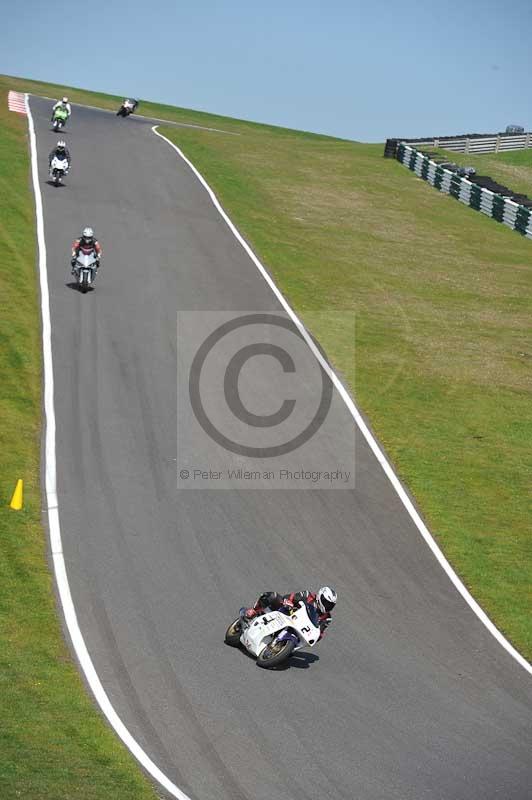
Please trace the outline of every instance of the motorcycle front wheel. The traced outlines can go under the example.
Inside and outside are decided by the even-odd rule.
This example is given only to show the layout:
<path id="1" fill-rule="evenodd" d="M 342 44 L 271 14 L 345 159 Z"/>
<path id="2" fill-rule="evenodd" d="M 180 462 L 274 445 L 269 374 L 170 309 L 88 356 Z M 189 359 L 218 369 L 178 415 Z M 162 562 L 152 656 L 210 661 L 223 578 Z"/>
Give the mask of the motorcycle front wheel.
<path id="1" fill-rule="evenodd" d="M 82 276 L 82 280 L 80 286 L 81 292 L 85 294 L 88 290 L 89 286 L 88 277 L 88 273 L 85 271 L 83 271 Z"/>
<path id="2" fill-rule="evenodd" d="M 240 637 L 242 632 L 241 627 L 241 621 L 239 617 L 229 626 L 225 634 L 224 642 L 227 644 L 234 647 L 238 647 L 240 643 Z"/>
<path id="3" fill-rule="evenodd" d="M 292 639 L 277 641 L 272 642 L 264 648 L 257 658 L 257 665 L 262 668 L 269 669 L 275 668 L 283 663 L 291 656 L 296 644 Z"/>

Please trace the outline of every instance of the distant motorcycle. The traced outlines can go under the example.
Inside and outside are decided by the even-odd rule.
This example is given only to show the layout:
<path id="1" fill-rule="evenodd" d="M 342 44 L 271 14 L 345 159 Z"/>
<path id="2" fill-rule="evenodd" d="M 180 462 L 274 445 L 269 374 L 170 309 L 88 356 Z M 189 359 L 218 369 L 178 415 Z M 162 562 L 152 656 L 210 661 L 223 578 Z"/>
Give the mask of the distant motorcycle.
<path id="1" fill-rule="evenodd" d="M 64 108 L 58 107 L 54 112 L 52 119 L 52 126 L 54 131 L 60 130 L 65 124 L 68 118 L 68 111 Z"/>
<path id="2" fill-rule="evenodd" d="M 53 181 L 55 186 L 61 185 L 64 177 L 67 173 L 69 169 L 68 159 L 61 159 L 56 156 L 53 157 L 50 167 L 50 176 Z"/>
<path id="3" fill-rule="evenodd" d="M 291 608 L 289 614 L 278 611 L 271 611 L 249 620 L 243 616 L 243 608 L 240 615 L 228 628 L 225 635 L 225 643 L 235 647 L 242 645 L 255 658 L 258 666 L 268 669 L 274 668 L 287 661 L 293 652 L 306 647 L 313 647 L 320 640 L 321 632 L 316 610 L 301 601 L 298 607 Z"/>
<path id="4" fill-rule="evenodd" d="M 92 249 L 89 251 L 84 251 L 80 249 L 74 268 L 77 277 L 79 290 L 85 294 L 94 282 L 97 268 L 99 263 L 96 252 Z"/>
<path id="5" fill-rule="evenodd" d="M 126 117 L 133 113 L 136 109 L 138 105 L 137 101 L 125 100 L 122 104 L 120 108 L 117 113 L 117 116 Z"/>

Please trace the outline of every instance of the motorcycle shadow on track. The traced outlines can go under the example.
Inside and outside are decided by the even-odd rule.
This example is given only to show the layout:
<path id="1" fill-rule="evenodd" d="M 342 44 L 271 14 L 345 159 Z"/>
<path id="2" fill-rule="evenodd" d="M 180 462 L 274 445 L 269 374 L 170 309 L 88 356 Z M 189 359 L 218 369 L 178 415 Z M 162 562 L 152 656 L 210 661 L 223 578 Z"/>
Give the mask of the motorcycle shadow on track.
<path id="1" fill-rule="evenodd" d="M 294 668 L 297 669 L 308 669 L 310 665 L 320 660 L 319 657 L 313 653 L 299 651 L 292 654 L 287 661 L 275 667 L 269 668 L 268 672 L 283 672 Z"/>
<path id="2" fill-rule="evenodd" d="M 278 666 L 269 668 L 268 672 L 283 672 L 289 670 L 290 668 L 303 669 L 308 669 L 312 663 L 313 664 L 319 660 L 319 656 L 314 653 L 305 651 L 297 651 L 288 658 L 288 660 Z M 248 652 L 245 647 L 239 645 L 237 649 L 251 661 L 255 661 L 255 658 L 252 653 Z"/>
<path id="3" fill-rule="evenodd" d="M 286 664 L 284 668 L 308 669 L 310 665 L 318 661 L 319 661 L 319 656 L 311 652 L 298 651 L 292 654 L 292 655 Z"/>
<path id="4" fill-rule="evenodd" d="M 51 186 L 55 188 L 65 188 L 65 184 L 63 182 L 59 183 L 56 184 L 54 180 L 50 179 L 46 181 L 47 185 Z"/>
<path id="5" fill-rule="evenodd" d="M 75 281 L 65 282 L 65 286 L 73 291 L 80 292 L 78 293 L 83 294 L 80 287 L 79 282 Z M 93 286 L 89 286 L 86 291 L 85 293 L 88 294 L 92 293 L 94 291 L 94 287 Z"/>

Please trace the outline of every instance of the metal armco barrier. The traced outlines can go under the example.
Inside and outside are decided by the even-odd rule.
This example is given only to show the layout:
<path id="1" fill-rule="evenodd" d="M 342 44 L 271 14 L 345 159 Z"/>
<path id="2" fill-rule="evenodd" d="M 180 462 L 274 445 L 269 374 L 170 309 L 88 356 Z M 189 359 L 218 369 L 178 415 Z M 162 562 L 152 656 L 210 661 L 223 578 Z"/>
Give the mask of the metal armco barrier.
<path id="1" fill-rule="evenodd" d="M 493 134 L 467 134 L 456 136 L 418 138 L 414 139 L 402 138 L 391 138 L 386 140 L 384 156 L 395 158 L 399 143 L 421 147 L 427 147 L 442 148 L 449 151 L 476 154 L 495 152 L 504 152 L 514 150 L 526 149 L 532 147 L 532 132 L 510 134 L 503 133 Z"/>

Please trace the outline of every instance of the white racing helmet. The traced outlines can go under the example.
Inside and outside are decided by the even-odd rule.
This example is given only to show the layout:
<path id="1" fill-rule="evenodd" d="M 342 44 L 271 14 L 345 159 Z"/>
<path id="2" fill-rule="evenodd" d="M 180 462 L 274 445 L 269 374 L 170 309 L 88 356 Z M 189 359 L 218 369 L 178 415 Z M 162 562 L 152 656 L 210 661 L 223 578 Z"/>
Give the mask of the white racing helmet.
<path id="1" fill-rule="evenodd" d="M 67 104 L 69 102 L 68 97 L 64 96 L 62 99 L 62 103 Z"/>
<path id="2" fill-rule="evenodd" d="M 82 234 L 81 238 L 86 241 L 93 241 L 94 239 L 94 230 L 90 227 L 85 227 L 82 232 Z"/>
<path id="3" fill-rule="evenodd" d="M 328 586 L 324 586 L 319 589 L 316 596 L 317 605 L 321 613 L 330 613 L 334 608 L 337 601 L 337 594 L 335 590 Z"/>
<path id="4" fill-rule="evenodd" d="M 62 150 L 63 150 L 66 148 L 66 144 L 64 140 L 61 140 L 57 142 L 56 148 Z"/>

